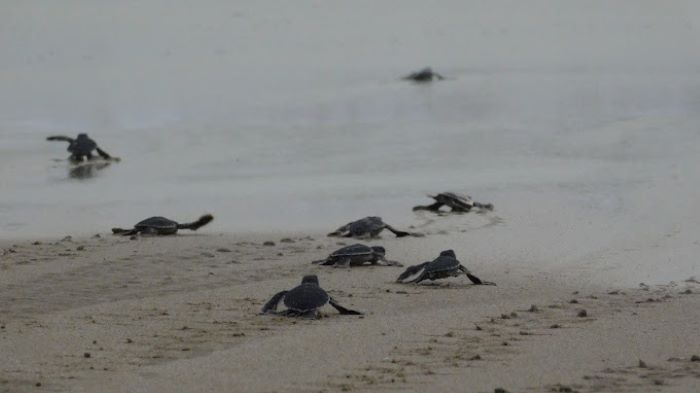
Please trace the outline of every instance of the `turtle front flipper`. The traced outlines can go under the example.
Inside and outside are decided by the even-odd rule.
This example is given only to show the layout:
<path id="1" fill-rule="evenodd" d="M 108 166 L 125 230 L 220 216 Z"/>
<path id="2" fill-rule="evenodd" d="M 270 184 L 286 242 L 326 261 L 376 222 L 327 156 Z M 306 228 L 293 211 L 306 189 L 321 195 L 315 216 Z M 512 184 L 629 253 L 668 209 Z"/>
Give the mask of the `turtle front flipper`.
<path id="1" fill-rule="evenodd" d="M 342 315 L 363 315 L 363 313 L 355 310 L 348 309 L 340 305 L 332 298 L 329 299 L 329 304 L 337 310 Z"/>
<path id="2" fill-rule="evenodd" d="M 199 220 L 190 223 L 180 224 L 177 225 L 177 229 L 187 229 L 195 231 L 201 227 L 209 223 L 213 220 L 213 216 L 210 214 L 206 214 L 202 216 L 198 219 Z"/>
<path id="3" fill-rule="evenodd" d="M 352 261 L 350 257 L 346 257 L 340 259 L 333 264 L 333 267 L 346 268 L 350 268 L 351 266 L 351 261 Z"/>
<path id="4" fill-rule="evenodd" d="M 408 267 L 402 274 L 400 274 L 396 281 L 396 282 L 403 283 L 405 279 L 409 277 L 417 274 L 427 266 L 430 262 L 424 262 L 424 263 L 417 265 Z M 408 281 L 411 282 L 415 282 L 413 281 Z"/>
<path id="5" fill-rule="evenodd" d="M 58 136 L 50 136 L 45 139 L 48 141 L 62 141 L 72 143 L 75 141 L 74 139 L 66 136 L 56 135 Z"/>
<path id="6" fill-rule="evenodd" d="M 340 227 L 336 230 L 327 234 L 327 236 L 332 237 L 336 237 L 347 236 L 347 233 L 351 222 Z"/>
<path id="7" fill-rule="evenodd" d="M 113 234 L 117 235 L 128 236 L 137 234 L 139 232 L 136 228 L 128 229 L 116 228 L 112 228 L 112 230 Z"/>
<path id="8" fill-rule="evenodd" d="M 288 291 L 285 290 L 278 293 L 273 296 L 263 307 L 261 311 L 262 314 L 272 313 L 272 314 L 276 313 L 276 312 L 278 305 L 287 293 Z"/>
<path id="9" fill-rule="evenodd" d="M 466 273 L 467 277 L 476 285 L 489 285 L 496 286 L 496 283 L 488 281 L 484 281 L 475 276 L 470 273 Z"/>
<path id="10" fill-rule="evenodd" d="M 106 152 L 98 147 L 95 148 L 97 152 L 103 159 L 108 160 L 112 159 L 112 157 Z"/>
<path id="11" fill-rule="evenodd" d="M 313 261 L 310 263 L 314 264 L 327 265 L 332 264 L 332 262 L 331 258 L 325 258 L 327 259 Z"/>
<path id="12" fill-rule="evenodd" d="M 430 205 L 424 205 L 426 206 L 421 205 L 413 207 L 413 211 L 424 210 L 434 211 L 438 211 L 444 204 L 441 202 L 437 202 L 437 201 Z"/>
<path id="13" fill-rule="evenodd" d="M 403 237 L 407 236 L 412 235 L 411 233 L 403 231 L 397 230 L 391 226 L 387 224 L 385 224 L 385 229 L 389 230 L 390 231 L 396 235 L 396 237 Z"/>
<path id="14" fill-rule="evenodd" d="M 478 285 L 496 285 L 495 283 L 481 280 L 481 279 L 474 275 L 470 273 L 468 269 L 460 264 L 459 268 L 470 280 L 473 284 Z"/>
<path id="15" fill-rule="evenodd" d="M 495 206 L 491 203 L 486 203 L 474 202 L 474 207 L 484 210 L 493 211 L 494 207 Z"/>

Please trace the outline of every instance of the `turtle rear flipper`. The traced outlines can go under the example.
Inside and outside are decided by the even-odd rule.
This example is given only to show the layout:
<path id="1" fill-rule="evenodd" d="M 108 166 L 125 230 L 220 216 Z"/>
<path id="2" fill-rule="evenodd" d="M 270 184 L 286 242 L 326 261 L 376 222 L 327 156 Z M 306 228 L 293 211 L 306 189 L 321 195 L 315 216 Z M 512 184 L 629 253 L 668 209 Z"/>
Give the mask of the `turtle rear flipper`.
<path id="1" fill-rule="evenodd" d="M 332 298 L 329 299 L 329 304 L 333 307 L 342 315 L 362 315 L 364 314 L 360 312 L 355 310 L 348 309 L 340 305 Z"/>
<path id="2" fill-rule="evenodd" d="M 278 293 L 273 296 L 263 307 L 261 311 L 262 314 L 272 313 L 272 314 L 276 313 L 277 307 L 280 302 L 288 292 L 288 291 L 285 290 Z"/>
<path id="3" fill-rule="evenodd" d="M 182 224 L 178 224 L 177 227 L 179 229 L 189 229 L 195 231 L 201 227 L 207 224 L 213 220 L 213 216 L 211 214 L 207 214 L 202 216 L 196 221 L 189 223 Z"/>
<path id="4" fill-rule="evenodd" d="M 396 281 L 397 282 L 401 283 L 402 282 L 409 277 L 417 274 L 427 266 L 430 262 L 424 262 L 424 263 L 417 265 L 408 267 L 402 274 L 400 274 Z M 412 282 L 414 281 L 410 281 L 408 282 Z"/>

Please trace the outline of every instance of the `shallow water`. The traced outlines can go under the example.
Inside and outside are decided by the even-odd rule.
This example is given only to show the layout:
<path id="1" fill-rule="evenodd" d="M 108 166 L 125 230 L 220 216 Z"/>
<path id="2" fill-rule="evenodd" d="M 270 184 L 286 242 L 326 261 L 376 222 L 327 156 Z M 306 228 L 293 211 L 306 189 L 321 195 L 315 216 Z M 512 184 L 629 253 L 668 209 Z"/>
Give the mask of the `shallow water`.
<path id="1" fill-rule="evenodd" d="M 33 1 L 15 5 L 1 17 L 0 82 L 0 238 L 50 237 L 108 232 L 112 226 L 127 226 L 154 214 L 185 221 L 210 211 L 217 219 L 203 231 L 224 232 L 287 230 L 329 231 L 352 219 L 378 214 L 397 227 L 425 222 L 409 208 L 428 201 L 423 194 L 447 189 L 470 193 L 478 200 L 494 203 L 502 223 L 474 234 L 488 243 L 474 246 L 476 255 L 498 249 L 504 258 L 540 257 L 553 265 L 603 259 L 629 265 L 639 255 L 659 252 L 658 258 L 673 261 L 669 280 L 696 273 L 699 192 L 698 165 L 700 84 L 698 38 L 691 1 L 662 6 L 652 2 L 587 3 L 587 7 L 535 1 L 526 9 L 513 2 L 444 2 L 445 7 L 428 7 L 420 2 L 399 8 L 389 2 L 348 4 L 279 3 L 274 13 L 253 2 L 206 2 L 211 7 L 169 6 L 172 15 L 156 29 L 151 24 L 165 7 L 161 1 L 146 2 L 140 10 L 120 5 L 89 5 L 75 1 L 50 10 Z M 44 142 L 46 135 L 86 132 L 123 161 L 77 177 L 65 160 L 65 144 Z M 421 86 L 397 78 L 428 64 L 451 79 Z M 657 269 L 645 270 L 645 275 L 660 279 Z M 379 17 L 380 12 L 392 12 L 393 18 Z M 48 23 L 55 31 L 39 29 Z"/>

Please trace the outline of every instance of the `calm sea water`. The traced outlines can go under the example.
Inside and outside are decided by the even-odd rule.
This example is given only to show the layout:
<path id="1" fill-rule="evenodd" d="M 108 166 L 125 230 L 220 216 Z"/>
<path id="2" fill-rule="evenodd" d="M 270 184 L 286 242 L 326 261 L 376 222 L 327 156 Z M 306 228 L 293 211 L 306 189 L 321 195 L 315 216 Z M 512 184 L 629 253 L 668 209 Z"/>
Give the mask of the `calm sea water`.
<path id="1" fill-rule="evenodd" d="M 4 238 L 104 232 L 113 226 L 124 226 L 151 215 L 162 215 L 188 221 L 207 211 L 217 215 L 216 231 L 329 229 L 357 217 L 374 214 L 402 223 L 413 223 L 410 207 L 425 200 L 423 194 L 447 189 L 469 192 L 477 198 L 517 204 L 513 195 L 523 189 L 561 186 L 560 193 L 583 186 L 593 192 L 602 185 L 651 181 L 696 152 L 698 123 L 692 119 L 700 80 L 696 75 L 622 75 L 534 72 L 467 73 L 445 69 L 455 79 L 424 86 L 408 84 L 388 76 L 384 81 L 374 78 L 335 89 L 324 100 L 295 100 L 290 107 L 273 105 L 258 114 L 258 119 L 224 126 L 175 124 L 114 129 L 84 129 L 107 151 L 122 158 L 122 162 L 81 173 L 65 161 L 67 144 L 43 141 L 48 134 L 79 131 L 55 126 L 17 125 L 3 127 L 0 214 L 0 233 Z M 636 191 L 621 187 L 620 193 Z"/>
<path id="2" fill-rule="evenodd" d="M 154 214 L 185 221 L 209 211 L 217 219 L 202 231 L 210 233 L 256 231 L 326 231 L 365 215 L 379 215 L 397 226 L 424 223 L 409 208 L 427 201 L 423 194 L 445 190 L 462 191 L 495 205 L 500 224 L 470 233 L 464 240 L 475 258 L 587 270 L 589 279 L 616 271 L 621 280 L 668 280 L 698 274 L 699 197 L 700 96 L 699 5 L 694 1 L 656 2 L 636 1 L 602 2 L 510 1 L 374 2 L 273 2 L 208 0 L 194 4 L 157 0 L 142 2 L 90 2 L 67 0 L 56 4 L 29 0 L 5 6 L 0 17 L 0 239 L 88 235 L 131 224 Z M 47 135 L 87 132 L 107 151 L 122 158 L 122 162 L 78 174 L 66 161 L 66 144 L 45 142 Z M 451 79 L 418 86 L 399 80 L 400 76 L 429 65 Z M 480 219 L 465 215 L 465 223 Z"/>

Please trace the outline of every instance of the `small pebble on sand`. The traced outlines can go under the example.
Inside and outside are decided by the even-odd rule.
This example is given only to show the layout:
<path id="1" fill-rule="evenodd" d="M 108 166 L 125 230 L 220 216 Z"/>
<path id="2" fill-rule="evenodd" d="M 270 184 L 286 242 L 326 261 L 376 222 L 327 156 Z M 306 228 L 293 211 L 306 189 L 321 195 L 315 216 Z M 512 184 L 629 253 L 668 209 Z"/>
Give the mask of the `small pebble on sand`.
<path id="1" fill-rule="evenodd" d="M 584 309 L 580 310 L 577 314 L 577 316 L 583 318 L 583 317 L 587 317 L 588 315 L 587 311 Z"/>
<path id="2" fill-rule="evenodd" d="M 262 244 L 265 246 L 275 246 L 275 242 L 271 241 L 266 241 Z"/>

